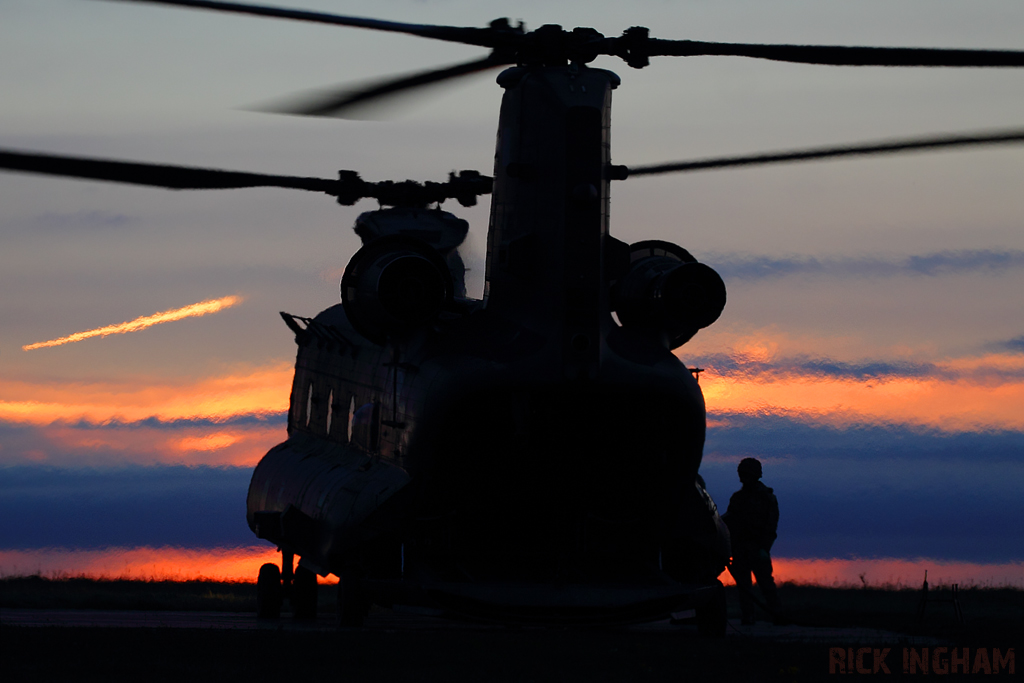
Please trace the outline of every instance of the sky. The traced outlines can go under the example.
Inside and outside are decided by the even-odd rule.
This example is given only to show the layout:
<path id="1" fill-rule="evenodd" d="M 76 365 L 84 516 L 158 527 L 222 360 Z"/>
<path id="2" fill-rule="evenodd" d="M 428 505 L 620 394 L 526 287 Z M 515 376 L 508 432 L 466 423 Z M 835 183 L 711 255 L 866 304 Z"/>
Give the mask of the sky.
<path id="1" fill-rule="evenodd" d="M 1024 385 L 1024 146 L 636 178 L 612 186 L 612 233 L 621 240 L 663 239 L 679 243 L 723 274 L 730 296 L 721 320 L 676 352 L 685 363 L 700 366 L 710 421 L 702 474 L 721 509 L 736 488 L 735 465 L 742 456 L 759 456 L 783 511 L 776 548 L 780 577 L 821 581 L 919 581 L 925 567 L 942 567 L 953 580 L 1024 584 Z M 180 192 L 4 173 L 0 186 L 0 574 L 40 571 L 253 577 L 266 552 L 244 524 L 244 503 L 251 467 L 283 438 L 295 346 L 277 311 L 309 316 L 337 302 L 340 273 L 359 243 L 350 225 L 372 202 L 341 208 L 328 197 L 281 189 Z M 369 180 L 443 180 L 452 169 L 491 171 L 500 90 L 489 72 L 411 101 L 388 121 L 321 120 L 256 113 L 251 108 L 297 92 L 478 58 L 480 49 L 370 31 L 102 0 L 0 0 L 0 148 L 321 177 L 352 168 Z M 1024 102 L 1024 70 L 836 68 L 721 57 L 661 58 L 641 71 L 606 57 L 594 63 L 623 77 L 613 103 L 613 162 L 629 165 L 933 134 L 1020 127 Z M 1014 0 L 671 1 L 505 2 L 486 0 L 279 1 L 279 5 L 410 22 L 481 26 L 496 18 L 593 27 L 609 36 L 642 24 L 657 37 L 717 41 L 1024 49 L 1024 5 Z M 237 297 L 216 312 L 53 347 L 22 350 L 32 344 L 225 297 Z M 488 203 L 469 209 L 446 205 L 472 225 L 465 249 L 471 294 L 481 292 Z"/>

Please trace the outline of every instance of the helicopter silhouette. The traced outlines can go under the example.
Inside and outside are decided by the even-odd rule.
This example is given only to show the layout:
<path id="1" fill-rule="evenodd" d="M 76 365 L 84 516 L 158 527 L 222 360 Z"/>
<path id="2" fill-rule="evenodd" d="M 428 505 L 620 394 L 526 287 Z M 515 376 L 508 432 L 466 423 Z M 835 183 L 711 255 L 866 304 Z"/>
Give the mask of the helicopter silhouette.
<path id="1" fill-rule="evenodd" d="M 350 260 L 341 283 L 341 303 L 310 318 L 281 313 L 299 345 L 285 442 L 271 450 L 254 470 L 246 517 L 253 532 L 283 550 L 282 566 L 264 565 L 258 579 L 259 613 L 277 617 L 286 594 L 299 617 L 316 614 L 316 574 L 339 576 L 339 614 L 343 624 L 361 624 L 370 603 L 420 605 L 449 615 L 526 622 L 641 621 L 695 607 L 702 632 L 720 636 L 725 630 L 724 597 L 717 578 L 729 561 L 728 534 L 698 474 L 706 424 L 697 368 L 687 368 L 671 353 L 717 319 L 727 302 L 723 279 L 681 247 L 664 241 L 621 242 L 609 234 L 610 184 L 630 177 L 712 168 L 1024 140 L 1019 130 L 631 167 L 612 165 L 608 140 L 611 93 L 620 81 L 614 73 L 586 66 L 600 55 L 616 56 L 638 69 L 653 57 L 723 54 L 815 64 L 976 67 L 1024 67 L 1024 53 L 1004 51 L 730 44 L 655 39 L 639 26 L 611 39 L 591 29 L 525 28 L 501 19 L 484 28 L 426 26 L 221 2 L 151 0 L 168 4 L 387 31 L 490 48 L 490 55 L 456 66 L 402 76 L 363 89 L 323 95 L 279 108 L 296 114 L 330 116 L 385 96 L 487 69 L 505 67 L 497 82 L 504 89 L 493 176 L 462 170 L 444 182 L 366 181 L 350 170 L 333 180 L 0 151 L 0 168 L 176 189 L 283 187 L 329 194 L 345 205 L 376 198 L 383 208 L 362 214 L 354 226 L 364 245 Z M 438 206 L 451 198 L 467 207 L 491 193 L 484 299 L 467 297 L 459 249 L 469 225 Z"/>

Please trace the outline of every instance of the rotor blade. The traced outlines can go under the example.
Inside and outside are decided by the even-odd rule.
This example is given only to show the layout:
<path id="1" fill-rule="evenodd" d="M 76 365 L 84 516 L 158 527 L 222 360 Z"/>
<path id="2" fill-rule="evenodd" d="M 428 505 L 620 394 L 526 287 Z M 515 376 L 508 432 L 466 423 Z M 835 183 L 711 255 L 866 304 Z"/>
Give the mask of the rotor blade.
<path id="1" fill-rule="evenodd" d="M 327 13 L 230 2 L 222 2 L 211 0 L 118 0 L 124 2 L 158 4 L 205 9 L 268 17 L 280 18 L 409 34 L 432 39 L 490 47 L 495 47 L 495 33 L 490 29 L 413 24 L 331 14 Z"/>
<path id="2" fill-rule="evenodd" d="M 339 181 L 317 178 L 271 175 L 223 170 L 73 157 L 0 150 L 0 169 L 22 172 L 150 186 L 171 189 L 229 189 L 259 187 L 275 187 L 300 189 L 338 195 Z"/>
<path id="3" fill-rule="evenodd" d="M 744 56 L 779 61 L 813 64 L 850 66 L 917 66 L 940 67 L 1024 67 L 1024 51 L 927 48 L 902 48 L 769 44 L 754 44 L 652 39 L 642 48 L 648 56 L 690 56 L 709 55 Z"/>
<path id="4" fill-rule="evenodd" d="M 759 165 L 839 157 L 894 153 L 917 150 L 1016 143 L 1024 142 L 1024 128 L 980 134 L 941 136 L 837 147 L 817 148 L 744 156 L 711 158 L 699 160 L 643 166 L 628 169 L 628 177 L 729 167 Z"/>
<path id="5" fill-rule="evenodd" d="M 345 114 L 354 108 L 367 105 L 376 100 L 431 85 L 437 84 L 443 81 L 506 65 L 508 61 L 491 55 L 485 58 L 444 68 L 391 78 L 358 88 L 346 87 L 342 89 L 332 89 L 294 98 L 279 104 L 257 108 L 261 111 L 309 116 L 329 116 L 345 118 Z"/>

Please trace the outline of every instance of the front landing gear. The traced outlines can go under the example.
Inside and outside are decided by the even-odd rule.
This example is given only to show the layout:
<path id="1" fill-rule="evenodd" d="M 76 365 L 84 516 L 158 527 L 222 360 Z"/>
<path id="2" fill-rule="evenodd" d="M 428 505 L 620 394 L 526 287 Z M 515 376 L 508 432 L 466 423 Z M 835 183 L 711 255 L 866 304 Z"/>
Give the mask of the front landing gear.
<path id="1" fill-rule="evenodd" d="M 727 607 L 725 591 L 721 583 L 716 580 L 711 599 L 696 608 L 696 617 L 699 636 L 706 638 L 725 638 L 727 629 Z"/>
<path id="2" fill-rule="evenodd" d="M 257 617 L 263 619 L 280 619 L 284 598 L 288 598 L 291 605 L 294 618 L 300 620 L 315 620 L 317 615 L 318 590 L 317 575 L 309 569 L 301 566 L 293 571 L 294 555 L 289 552 L 282 552 L 282 569 L 271 563 L 262 564 L 259 572 L 257 584 Z"/>
<path id="3" fill-rule="evenodd" d="M 290 599 L 295 619 L 312 621 L 316 619 L 317 615 L 318 586 L 316 573 L 300 565 L 295 571 L 293 579 Z"/>
<path id="4" fill-rule="evenodd" d="M 360 573 L 354 570 L 343 571 L 339 577 L 337 600 L 338 626 L 343 627 L 358 627 L 362 625 L 370 609 L 370 603 L 363 587 Z"/>

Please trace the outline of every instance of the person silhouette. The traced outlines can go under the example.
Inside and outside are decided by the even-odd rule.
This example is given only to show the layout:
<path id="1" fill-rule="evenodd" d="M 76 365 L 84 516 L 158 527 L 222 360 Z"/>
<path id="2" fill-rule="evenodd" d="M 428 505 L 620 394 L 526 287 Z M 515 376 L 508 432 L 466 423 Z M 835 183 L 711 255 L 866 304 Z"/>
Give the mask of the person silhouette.
<path id="1" fill-rule="evenodd" d="M 761 482 L 762 465 L 756 458 L 746 458 L 740 461 L 737 471 L 743 487 L 730 498 L 728 509 L 722 518 L 729 528 L 733 555 L 729 570 L 739 589 L 742 623 L 748 625 L 755 624 L 754 611 L 755 599 L 753 593 L 751 578 L 752 572 L 763 594 L 774 623 L 779 624 L 784 622 L 783 611 L 772 574 L 773 570 L 770 554 L 770 550 L 776 538 L 779 515 L 778 501 L 772 490 Z"/>

